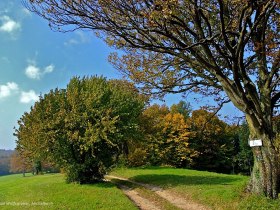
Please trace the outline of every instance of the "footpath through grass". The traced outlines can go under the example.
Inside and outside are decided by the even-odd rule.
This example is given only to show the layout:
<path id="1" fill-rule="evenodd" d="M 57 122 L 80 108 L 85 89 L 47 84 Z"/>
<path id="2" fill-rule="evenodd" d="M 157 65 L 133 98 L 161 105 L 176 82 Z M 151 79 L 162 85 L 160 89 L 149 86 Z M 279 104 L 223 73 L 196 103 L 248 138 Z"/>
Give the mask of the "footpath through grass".
<path id="1" fill-rule="evenodd" d="M 259 210 L 280 210 L 280 200 L 272 201 L 260 196 L 250 196 L 244 192 L 245 187 L 249 179 L 249 177 L 237 175 L 229 175 L 207 172 L 184 169 L 177 169 L 165 167 L 149 167 L 147 168 L 133 168 L 129 169 L 125 168 L 120 168 L 115 170 L 110 174 L 117 176 L 124 177 L 135 181 L 157 185 L 171 190 L 186 198 L 202 204 L 216 210 L 234 210 L 238 209 Z"/>
<path id="2" fill-rule="evenodd" d="M 109 210 L 132 210 L 137 209 L 133 203 L 112 183 L 101 183 L 90 185 L 66 184 L 63 175 L 59 174 L 45 174 L 47 175 L 21 177 L 23 175 L 13 175 L 0 177 L 0 209 L 22 210 L 26 209 L 31 210 L 60 209 L 75 210 L 79 209 L 86 210 L 98 209 Z M 139 182 L 157 185 L 163 188 L 171 190 L 175 195 L 179 195 L 216 210 L 235 210 L 239 209 L 258 210 L 280 210 L 280 200 L 272 201 L 260 196 L 250 196 L 243 191 L 249 178 L 244 176 L 232 175 L 228 175 L 184 169 L 177 169 L 165 167 L 150 167 L 148 168 L 134 168 L 130 169 L 124 168 L 115 169 L 111 174 L 116 176 L 123 177 Z M 152 200 L 164 209 L 172 209 L 167 203 L 156 197 Z M 140 192 L 148 197 L 154 197 L 153 193 L 139 187 Z"/>
<path id="3" fill-rule="evenodd" d="M 13 175 L 0 177 L 0 209 L 22 210 L 26 209 L 31 210 L 44 210 L 48 209 L 59 210 L 57 209 L 66 210 L 78 210 L 76 209 L 87 210 L 99 209 L 108 210 L 126 210 L 130 209 L 132 210 L 137 209 L 134 205 L 117 187 L 110 183 L 101 183 L 90 185 L 66 184 L 63 175 L 59 174 L 45 174 L 45 175 L 21 177 L 23 175 Z"/>

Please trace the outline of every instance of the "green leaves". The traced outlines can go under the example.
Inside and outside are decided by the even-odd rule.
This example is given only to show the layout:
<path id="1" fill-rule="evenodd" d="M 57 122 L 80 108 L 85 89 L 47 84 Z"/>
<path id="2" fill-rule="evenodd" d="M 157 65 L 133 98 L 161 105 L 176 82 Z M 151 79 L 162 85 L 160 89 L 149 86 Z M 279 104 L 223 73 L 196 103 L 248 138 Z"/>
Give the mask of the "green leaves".
<path id="1" fill-rule="evenodd" d="M 15 134 L 18 138 L 17 142 L 19 150 L 23 152 L 30 151 L 29 158 L 49 158 L 65 169 L 69 181 L 76 181 L 81 183 L 94 181 L 102 178 L 108 168 L 114 164 L 118 156 L 122 151 L 122 145 L 137 132 L 137 120 L 145 104 L 145 100 L 130 83 L 118 80 L 108 81 L 102 77 L 87 77 L 81 78 L 75 77 L 70 82 L 65 90 L 52 90 L 47 94 L 40 98 L 40 101 L 36 103 L 29 113 L 25 113 L 19 122 L 19 128 Z"/>

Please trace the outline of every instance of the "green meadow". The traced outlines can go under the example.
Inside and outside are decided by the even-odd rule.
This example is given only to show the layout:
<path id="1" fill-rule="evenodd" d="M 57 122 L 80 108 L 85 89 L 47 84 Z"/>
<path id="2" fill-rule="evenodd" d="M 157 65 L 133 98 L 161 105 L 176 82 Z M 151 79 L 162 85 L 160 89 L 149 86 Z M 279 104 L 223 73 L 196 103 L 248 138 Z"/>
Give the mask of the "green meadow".
<path id="1" fill-rule="evenodd" d="M 36 176 L 30 175 L 24 177 L 20 174 L 0 177 L 0 209 L 10 209 L 14 210 L 31 209 L 71 209 L 75 210 L 80 209 L 84 210 L 91 209 L 97 209 L 132 210 L 137 208 L 114 184 L 107 182 L 86 185 L 72 184 L 66 184 L 64 175 L 58 174 L 48 174 Z M 229 175 L 184 169 L 177 169 L 166 167 L 149 167 L 147 168 L 118 168 L 111 172 L 111 175 L 127 178 L 134 181 L 157 185 L 174 193 L 215 210 L 233 210 L 237 209 L 266 210 L 276 210 L 280 209 L 280 200 L 272 201 L 260 196 L 251 196 L 243 191 L 250 177 L 238 175 Z M 159 202 L 166 202 L 162 205 L 167 207 L 162 209 L 170 209 L 165 200 L 159 200 Z M 149 196 L 153 197 L 153 192 L 141 190 Z"/>
<path id="2" fill-rule="evenodd" d="M 136 181 L 160 186 L 165 189 L 168 189 L 184 197 L 209 207 L 215 210 L 234 210 L 238 209 L 263 210 L 280 210 L 280 200 L 273 201 L 261 196 L 254 196 L 248 195 L 245 191 L 246 185 L 249 180 L 249 177 L 240 175 L 233 175 L 221 174 L 210 172 L 185 169 L 178 169 L 166 167 L 150 167 L 142 169 L 136 168 L 120 168 L 111 173 L 112 175 L 124 177 Z"/>
<path id="3" fill-rule="evenodd" d="M 107 182 L 90 185 L 66 184 L 64 176 L 60 174 L 49 174 L 34 176 L 30 175 L 24 178 L 21 174 L 16 175 L 12 175 L 0 177 L 0 209 L 23 210 L 21 209 L 43 210 L 47 209 L 62 210 L 67 209 L 72 210 L 82 210 L 105 209 L 103 210 L 116 209 L 124 210 L 131 209 L 137 209 L 134 205 L 117 187 L 112 184 Z"/>

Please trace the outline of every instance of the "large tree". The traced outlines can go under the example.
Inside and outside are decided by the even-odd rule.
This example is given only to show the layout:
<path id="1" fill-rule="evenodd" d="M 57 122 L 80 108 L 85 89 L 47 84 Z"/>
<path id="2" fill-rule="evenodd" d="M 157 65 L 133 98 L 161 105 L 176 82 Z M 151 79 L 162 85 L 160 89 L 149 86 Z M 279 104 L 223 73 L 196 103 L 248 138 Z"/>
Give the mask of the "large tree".
<path id="1" fill-rule="evenodd" d="M 103 178 L 107 170 L 116 163 L 119 154 L 123 153 L 123 145 L 137 134 L 138 130 L 138 118 L 144 107 L 145 99 L 130 83 L 120 80 L 112 80 L 108 81 L 104 78 L 100 77 L 80 78 L 72 78 L 66 89 L 59 89 L 53 90 L 41 97 L 39 101 L 31 108 L 30 112 L 26 112 L 18 122 L 19 128 L 14 131 L 17 138 L 17 150 L 26 157 L 35 160 L 49 160 L 64 169 L 66 173 L 68 182 L 72 182 L 87 183 L 97 181 Z"/>
<path id="2" fill-rule="evenodd" d="M 252 148 L 255 158 L 250 190 L 259 194 L 263 193 L 270 198 L 277 198 L 279 190 L 279 166 L 275 148 L 275 132 L 272 125 L 272 119 L 280 97 L 279 87 L 280 45 L 280 0 L 236 0 L 232 1 L 226 0 L 93 0 L 25 0 L 26 6 L 32 11 L 48 20 L 52 28 L 61 31 L 77 29 L 84 29 L 95 30 L 100 37 L 105 39 L 109 44 L 125 50 L 126 54 L 117 61 L 113 55 L 112 60 L 118 68 L 148 91 L 158 91 L 158 93 L 195 91 L 208 95 L 215 95 L 216 100 L 221 104 L 226 100 L 230 99 L 235 106 L 245 114 L 249 126 L 251 139 L 262 139 L 264 146 Z"/>

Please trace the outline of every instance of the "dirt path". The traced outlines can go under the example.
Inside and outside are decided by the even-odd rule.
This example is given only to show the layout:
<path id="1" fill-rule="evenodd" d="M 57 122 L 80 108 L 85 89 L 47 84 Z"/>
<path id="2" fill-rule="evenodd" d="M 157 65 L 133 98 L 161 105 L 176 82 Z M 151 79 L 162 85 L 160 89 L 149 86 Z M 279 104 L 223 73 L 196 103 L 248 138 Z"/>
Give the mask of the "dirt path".
<path id="1" fill-rule="evenodd" d="M 119 188 L 124 192 L 126 196 L 136 204 L 139 208 L 139 209 L 144 210 L 160 210 L 154 203 L 149 201 L 148 199 L 141 197 L 142 196 L 138 194 L 138 192 L 124 185 L 118 185 Z"/>
<path id="2" fill-rule="evenodd" d="M 115 176 L 105 176 L 109 179 L 115 179 L 129 182 L 133 184 L 139 185 L 143 187 L 152 191 L 172 204 L 177 207 L 184 210 L 208 210 L 210 209 L 206 207 L 192 201 L 186 199 L 171 192 L 171 191 L 163 189 L 157 186 L 152 185 L 138 182 Z M 151 202 L 144 198 L 141 198 L 141 197 L 136 191 L 137 195 L 137 196 L 132 195 L 135 193 L 130 193 L 130 197 L 128 194 L 127 196 L 138 205 L 136 201 L 134 200 L 136 199 L 140 200 L 139 198 L 147 200 L 150 206 Z M 156 208 L 148 207 L 146 208 L 144 203 L 142 203 L 139 206 L 140 209 L 158 209 L 160 208 Z M 126 193 L 125 189 L 124 192 Z M 129 190 L 132 191 L 134 190 Z"/>

